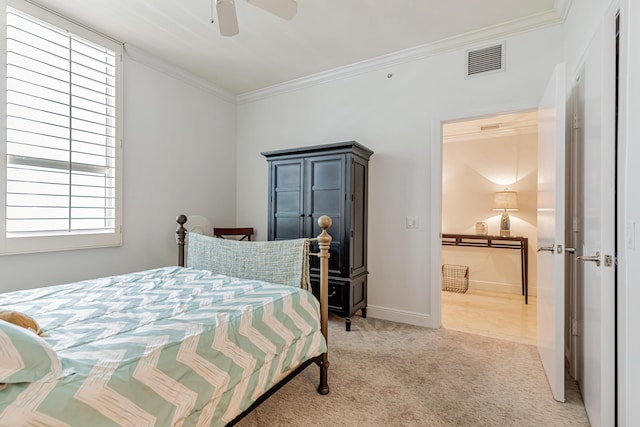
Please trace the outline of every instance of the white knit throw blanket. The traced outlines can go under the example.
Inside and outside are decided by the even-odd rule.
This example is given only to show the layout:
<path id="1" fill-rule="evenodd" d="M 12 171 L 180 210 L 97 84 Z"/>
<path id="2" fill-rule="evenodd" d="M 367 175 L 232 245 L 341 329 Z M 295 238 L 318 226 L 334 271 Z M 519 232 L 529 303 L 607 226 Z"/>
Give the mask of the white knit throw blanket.
<path id="1" fill-rule="evenodd" d="M 310 290 L 309 281 L 308 245 L 307 239 L 300 239 L 259 242 L 253 241 L 240 241 L 216 238 L 194 233 L 189 233 L 187 247 L 187 267 L 207 270 L 228 276 L 288 285 Z"/>

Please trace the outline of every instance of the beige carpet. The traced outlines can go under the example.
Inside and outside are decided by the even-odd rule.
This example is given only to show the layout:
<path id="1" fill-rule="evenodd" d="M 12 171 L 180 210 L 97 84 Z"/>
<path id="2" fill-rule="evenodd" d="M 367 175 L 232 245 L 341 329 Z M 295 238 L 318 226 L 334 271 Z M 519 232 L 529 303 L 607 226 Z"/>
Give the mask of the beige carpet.
<path id="1" fill-rule="evenodd" d="M 371 319 L 354 318 L 351 332 L 345 332 L 342 320 L 332 316 L 329 327 L 330 364 L 329 375 L 330 394 L 324 396 L 317 394 L 318 368 L 313 364 L 239 423 L 240 427 L 291 426 L 564 426 L 589 426 L 579 392 L 574 382 L 567 381 L 567 403 L 558 403 L 552 399 L 536 350 L 533 346 L 443 329 L 436 330 Z"/>

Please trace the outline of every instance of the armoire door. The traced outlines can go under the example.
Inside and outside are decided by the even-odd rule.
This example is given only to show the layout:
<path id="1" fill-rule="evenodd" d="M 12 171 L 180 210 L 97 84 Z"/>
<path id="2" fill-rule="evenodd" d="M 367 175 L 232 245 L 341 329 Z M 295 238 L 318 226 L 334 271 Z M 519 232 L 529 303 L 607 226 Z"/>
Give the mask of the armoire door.
<path id="1" fill-rule="evenodd" d="M 345 165 L 346 157 L 343 153 L 338 155 L 314 156 L 306 159 L 305 166 L 305 212 L 307 216 L 305 220 L 305 228 L 308 232 L 308 237 L 315 237 L 322 231 L 317 224 L 318 218 L 323 215 L 329 215 L 332 220 L 332 225 L 328 231 L 332 238 L 330 249 L 329 268 L 329 275 L 344 276 L 347 272 L 348 260 L 344 255 L 343 248 L 344 242 L 344 217 L 346 198 Z"/>
<path id="2" fill-rule="evenodd" d="M 351 266 L 350 276 L 354 277 L 367 272 L 367 196 L 368 192 L 367 167 L 367 161 L 357 157 L 353 157 L 350 173 L 351 186 L 350 203 L 350 218 L 348 230 L 349 235 L 349 261 L 347 265 Z"/>
<path id="3" fill-rule="evenodd" d="M 271 170 L 269 176 L 270 199 L 269 226 L 269 240 L 284 240 L 305 237 L 304 230 L 306 216 L 304 210 L 304 159 L 287 159 L 271 162 Z"/>

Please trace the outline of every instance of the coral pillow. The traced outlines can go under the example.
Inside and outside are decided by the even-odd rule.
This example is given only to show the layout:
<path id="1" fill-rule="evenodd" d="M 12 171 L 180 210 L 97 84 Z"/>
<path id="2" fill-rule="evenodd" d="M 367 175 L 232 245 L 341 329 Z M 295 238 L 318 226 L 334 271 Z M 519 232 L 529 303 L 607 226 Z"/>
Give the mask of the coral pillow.
<path id="1" fill-rule="evenodd" d="M 0 383 L 11 383 L 34 382 L 44 380 L 53 380 L 59 377 L 62 372 L 61 362 L 54 351 L 48 343 L 30 330 L 5 321 L 0 320 Z"/>

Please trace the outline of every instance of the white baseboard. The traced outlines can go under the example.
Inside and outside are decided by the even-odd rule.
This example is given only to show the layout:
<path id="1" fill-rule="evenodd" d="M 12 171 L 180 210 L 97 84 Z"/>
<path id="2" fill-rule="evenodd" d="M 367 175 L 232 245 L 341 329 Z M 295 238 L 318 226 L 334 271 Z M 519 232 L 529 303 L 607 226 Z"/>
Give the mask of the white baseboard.
<path id="1" fill-rule="evenodd" d="M 387 320 L 402 323 L 418 326 L 434 328 L 439 328 L 440 324 L 435 324 L 435 319 L 431 316 L 427 314 L 419 313 L 376 306 L 368 305 L 367 308 L 367 317 L 370 317 L 383 320 Z"/>

